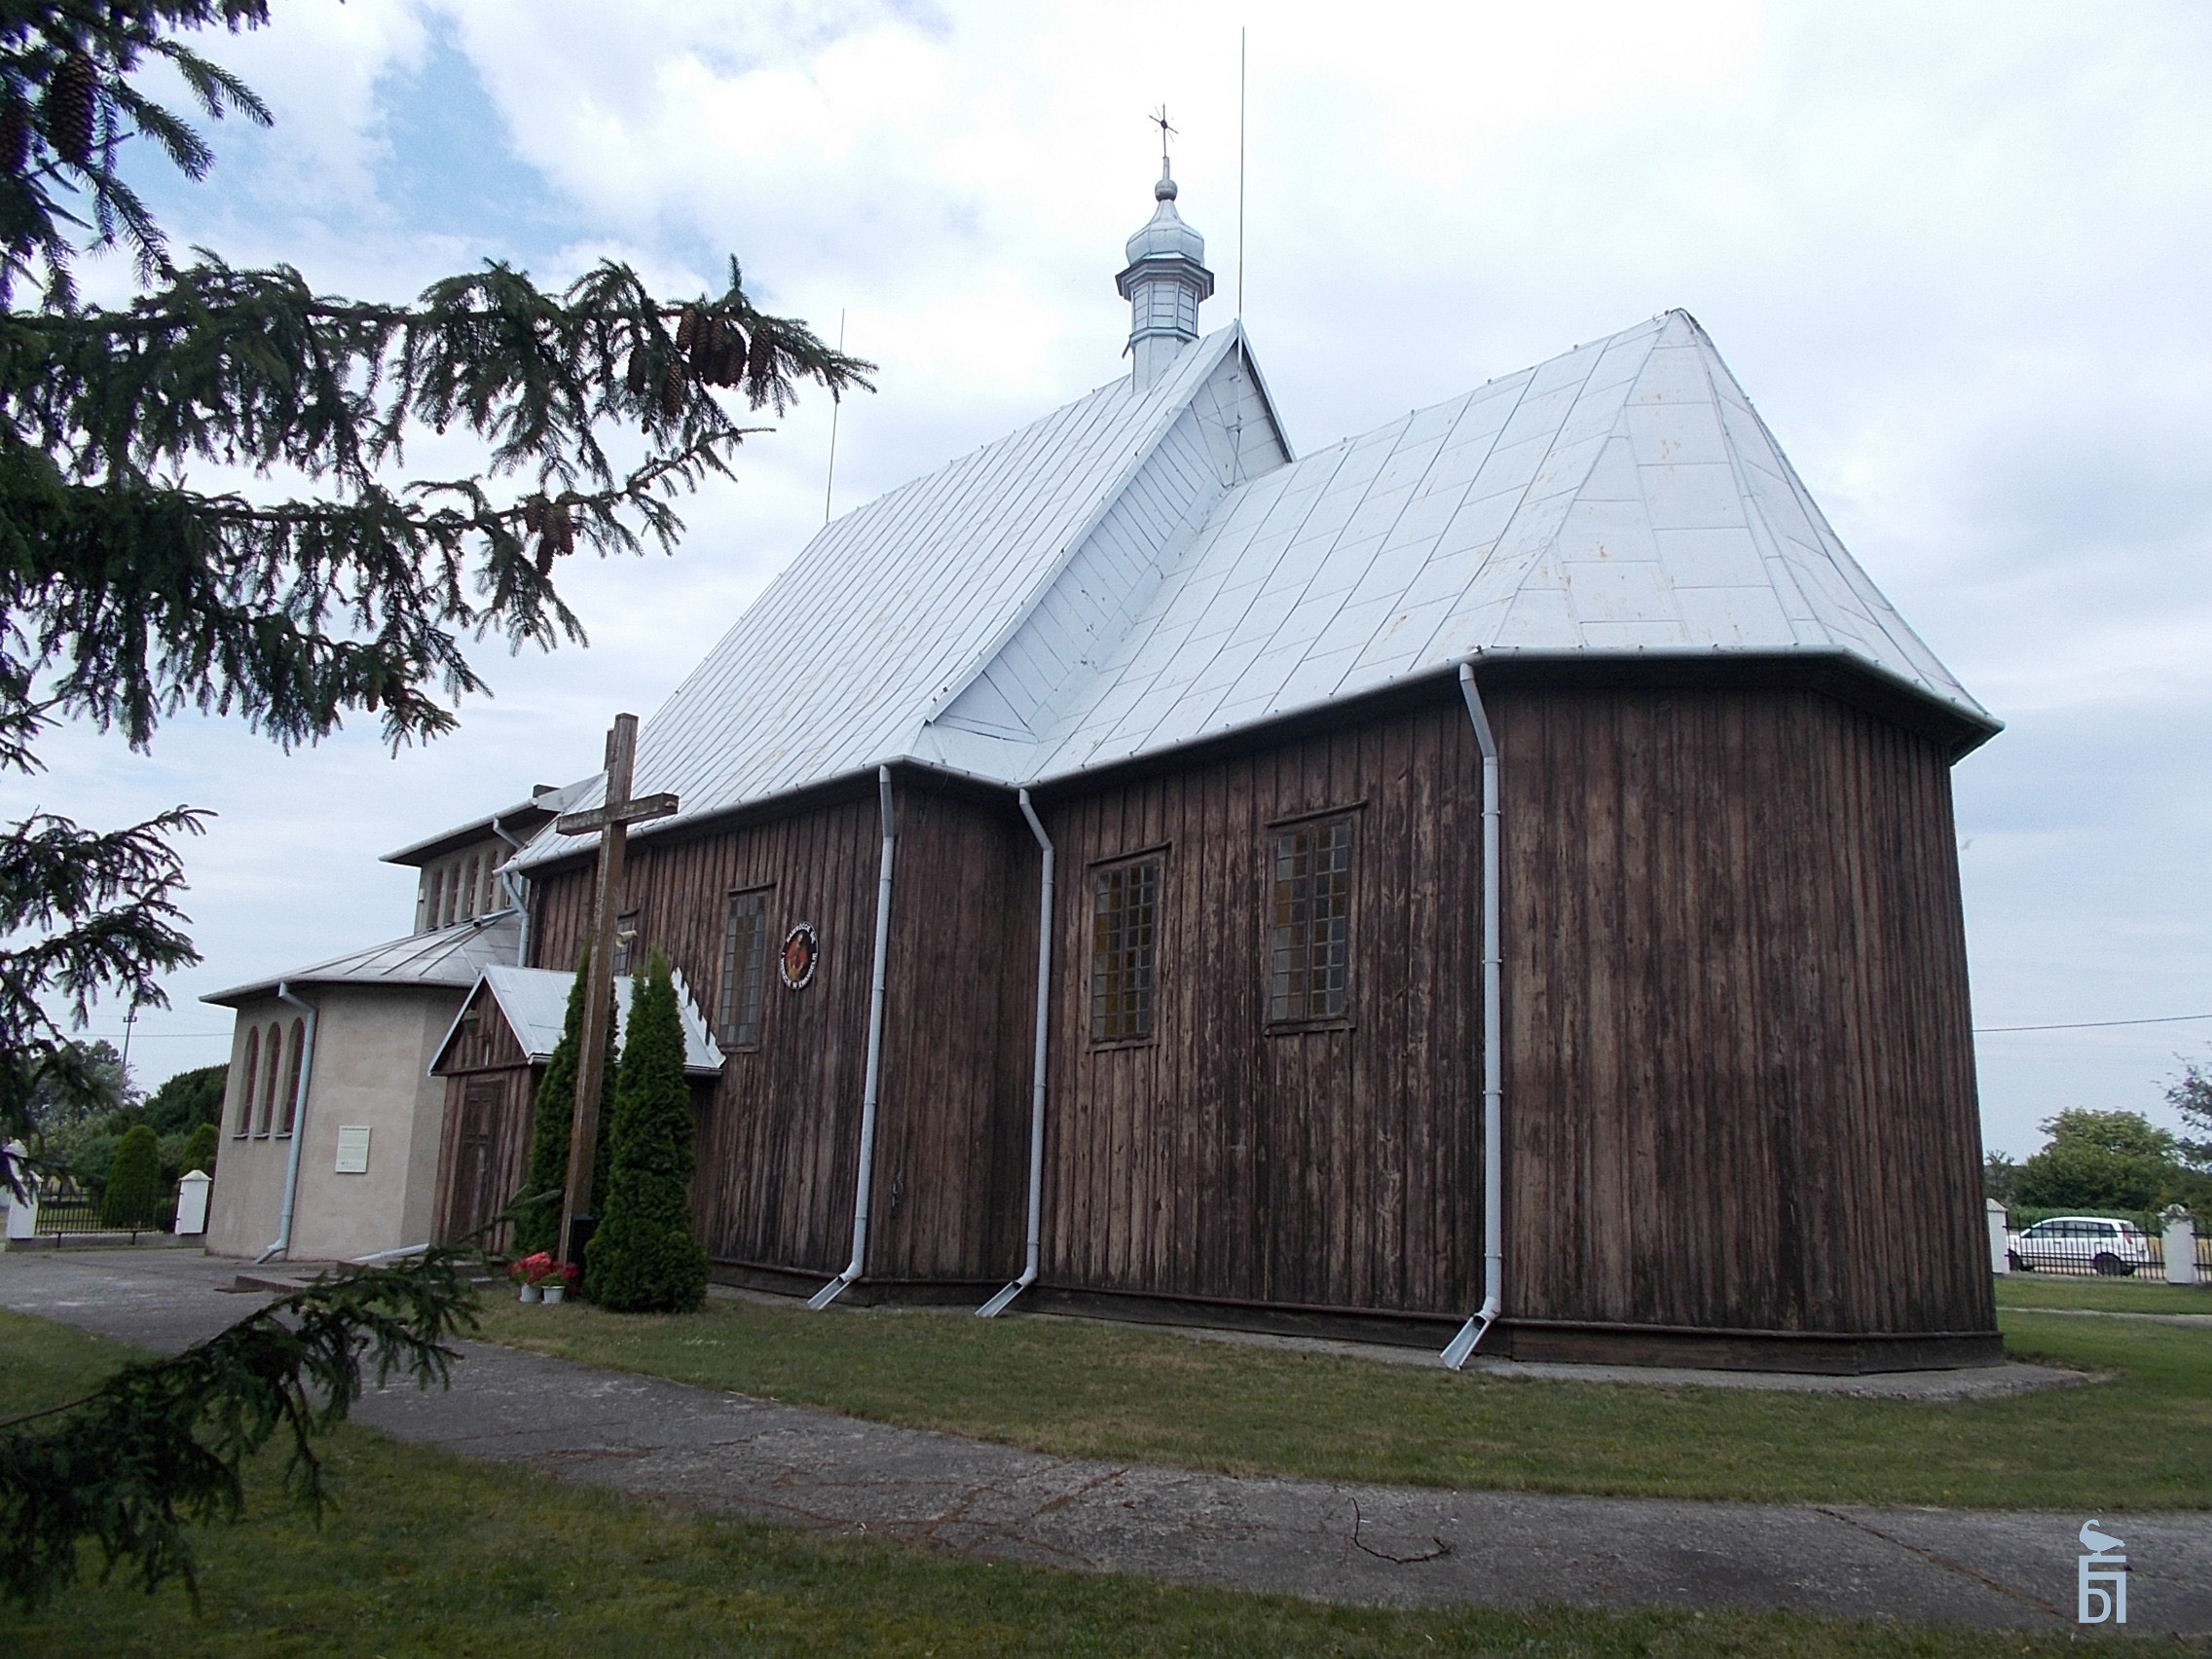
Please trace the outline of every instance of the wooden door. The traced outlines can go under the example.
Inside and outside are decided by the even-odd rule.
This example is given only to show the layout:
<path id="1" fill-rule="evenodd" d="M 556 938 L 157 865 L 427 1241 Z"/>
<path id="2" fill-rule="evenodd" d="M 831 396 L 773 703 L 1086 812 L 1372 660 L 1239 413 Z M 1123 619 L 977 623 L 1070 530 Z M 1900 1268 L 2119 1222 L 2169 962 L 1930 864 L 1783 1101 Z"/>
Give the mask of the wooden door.
<path id="1" fill-rule="evenodd" d="M 496 1077 L 469 1078 L 463 1088 L 448 1210 L 447 1236 L 460 1237 L 476 1232 L 498 1213 L 501 1204 L 502 1149 L 505 1091 L 502 1079 Z"/>

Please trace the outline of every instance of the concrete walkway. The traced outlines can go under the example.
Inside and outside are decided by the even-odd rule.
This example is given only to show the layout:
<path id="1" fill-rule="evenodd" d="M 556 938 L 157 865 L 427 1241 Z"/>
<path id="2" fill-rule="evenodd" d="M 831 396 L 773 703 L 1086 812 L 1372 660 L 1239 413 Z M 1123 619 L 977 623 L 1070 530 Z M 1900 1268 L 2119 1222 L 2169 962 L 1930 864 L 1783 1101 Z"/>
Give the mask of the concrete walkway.
<path id="1" fill-rule="evenodd" d="M 714 1512 L 788 1522 L 825 1533 L 878 1533 L 980 1557 L 1388 1604 L 1454 1603 L 1749 1607 L 1991 1627 L 2073 1629 L 2078 1529 L 2088 1515 L 1614 1499 L 1243 1478 L 1063 1458 L 881 1425 L 470 1343 L 450 1393 L 397 1389 L 363 1401 L 359 1419 L 402 1439 Z M 163 1350 L 218 1330 L 251 1304 L 219 1291 L 236 1268 L 180 1252 L 0 1254 L 0 1305 Z M 2099 1517 L 2127 1545 L 2130 1633 L 2212 1633 L 2212 1514 L 2128 1514 Z"/>

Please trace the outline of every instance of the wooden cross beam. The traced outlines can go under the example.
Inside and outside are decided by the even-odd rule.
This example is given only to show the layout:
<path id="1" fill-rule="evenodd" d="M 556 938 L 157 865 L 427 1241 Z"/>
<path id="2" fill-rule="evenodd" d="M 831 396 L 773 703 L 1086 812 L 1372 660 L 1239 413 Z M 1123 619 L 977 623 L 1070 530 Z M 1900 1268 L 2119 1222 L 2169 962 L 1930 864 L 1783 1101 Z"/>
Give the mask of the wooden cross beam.
<path id="1" fill-rule="evenodd" d="M 556 1254 L 560 1261 L 581 1265 L 583 1240 L 577 1223 L 591 1218 L 592 1179 L 599 1130 L 599 1104 L 605 1071 L 612 980 L 613 931 L 621 893 L 627 826 L 672 815 L 680 809 L 677 795 L 663 793 L 632 800 L 630 795 L 638 721 L 633 714 L 620 714 L 607 737 L 605 801 L 600 807 L 562 816 L 554 827 L 562 835 L 600 833 L 591 941 L 578 1057 L 568 1173 Z"/>

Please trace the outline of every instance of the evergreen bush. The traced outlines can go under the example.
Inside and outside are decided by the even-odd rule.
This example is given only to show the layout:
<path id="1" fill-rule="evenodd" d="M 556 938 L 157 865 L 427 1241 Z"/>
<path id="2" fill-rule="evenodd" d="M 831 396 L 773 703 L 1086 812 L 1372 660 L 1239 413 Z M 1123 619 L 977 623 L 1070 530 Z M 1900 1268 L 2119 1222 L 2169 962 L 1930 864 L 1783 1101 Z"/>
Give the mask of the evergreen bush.
<path id="1" fill-rule="evenodd" d="M 683 1072 L 684 1047 L 677 995 L 667 963 L 656 949 L 644 976 L 634 985 L 626 1046 L 622 1054 L 609 1127 L 610 1162 L 606 1204 L 585 1254 L 586 1294 L 609 1309 L 621 1311 L 679 1311 L 696 1309 L 703 1301 L 708 1275 L 707 1256 L 691 1231 L 688 1191 L 695 1166 L 689 1091 Z"/>
<path id="2" fill-rule="evenodd" d="M 119 1140 L 108 1173 L 101 1208 L 101 1225 L 114 1229 L 143 1230 L 159 1227 L 164 1197 L 158 1137 L 150 1126 L 139 1124 L 129 1129 Z"/>
<path id="3" fill-rule="evenodd" d="M 576 965 L 567 1003 L 562 1033 L 550 1056 L 535 1095 L 532 1141 L 523 1193 L 516 1207 L 512 1248 L 518 1256 L 554 1251 L 558 1239 L 570 1151 L 579 1053 L 582 1012 L 590 955 L 588 944 Z M 614 1012 L 610 1004 L 608 1037 L 602 1076 L 600 1132 L 596 1152 L 591 1213 L 598 1214 L 605 1200 L 608 1163 L 608 1124 L 617 1061 Z"/>
<path id="4" fill-rule="evenodd" d="M 209 1173 L 213 1172 L 219 1150 L 219 1131 L 214 1124 L 203 1123 L 196 1125 L 185 1139 L 179 1161 L 181 1174 L 197 1170 Z"/>

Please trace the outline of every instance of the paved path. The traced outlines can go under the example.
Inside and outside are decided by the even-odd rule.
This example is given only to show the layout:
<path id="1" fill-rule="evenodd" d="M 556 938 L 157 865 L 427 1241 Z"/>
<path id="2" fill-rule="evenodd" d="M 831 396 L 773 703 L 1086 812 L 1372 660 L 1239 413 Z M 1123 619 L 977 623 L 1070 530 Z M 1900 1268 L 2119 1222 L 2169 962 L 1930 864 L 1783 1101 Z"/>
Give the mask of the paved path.
<path id="1" fill-rule="evenodd" d="M 1047 1456 L 881 1425 L 470 1343 L 451 1392 L 394 1390 L 363 1401 L 360 1419 L 396 1437 L 715 1512 L 790 1522 L 826 1533 L 879 1533 L 977 1556 L 1387 1604 L 1449 1603 L 1762 1607 L 1985 1626 L 2072 1629 L 2079 1515 L 1612 1499 L 1241 1478 Z M 0 1254 L 0 1305 L 158 1348 L 175 1348 L 240 1316 L 247 1299 L 215 1292 L 235 1269 L 185 1253 Z M 2131 1557 L 2130 1632 L 2212 1632 L 2212 1515 L 2105 1515 Z"/>

